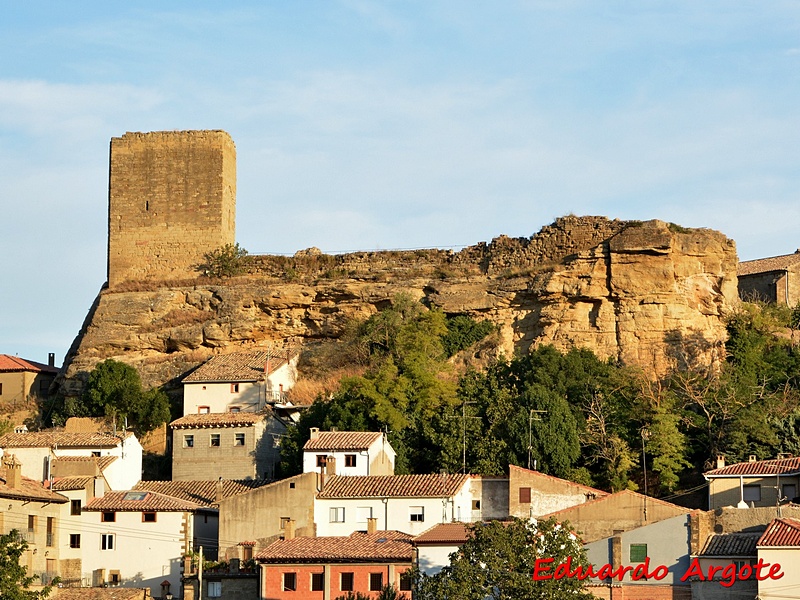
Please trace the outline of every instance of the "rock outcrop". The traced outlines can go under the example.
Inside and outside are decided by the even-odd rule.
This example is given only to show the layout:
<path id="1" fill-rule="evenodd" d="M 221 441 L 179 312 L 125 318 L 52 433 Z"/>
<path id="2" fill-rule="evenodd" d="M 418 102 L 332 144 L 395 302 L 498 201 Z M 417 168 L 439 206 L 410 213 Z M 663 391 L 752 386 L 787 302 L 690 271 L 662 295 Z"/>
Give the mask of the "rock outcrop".
<path id="1" fill-rule="evenodd" d="M 82 376 L 101 360 L 115 358 L 136 366 L 149 386 L 176 379 L 211 355 L 269 343 L 301 344 L 314 340 L 338 338 L 349 320 L 367 318 L 404 291 L 450 314 L 466 314 L 498 324 L 502 351 L 508 356 L 539 344 L 552 344 L 563 350 L 576 346 L 589 348 L 600 356 L 639 366 L 655 376 L 684 363 L 698 360 L 708 364 L 721 359 L 725 330 L 722 318 L 737 300 L 735 243 L 720 233 L 704 229 L 689 230 L 659 221 L 623 222 L 599 217 L 569 217 L 561 218 L 530 239 L 503 237 L 456 252 L 439 250 L 362 253 L 332 256 L 309 252 L 293 257 L 255 257 L 248 275 L 219 282 L 201 280 L 122 287 L 101 292 L 67 358 L 63 388 L 66 393 L 77 393 L 82 386 Z"/>

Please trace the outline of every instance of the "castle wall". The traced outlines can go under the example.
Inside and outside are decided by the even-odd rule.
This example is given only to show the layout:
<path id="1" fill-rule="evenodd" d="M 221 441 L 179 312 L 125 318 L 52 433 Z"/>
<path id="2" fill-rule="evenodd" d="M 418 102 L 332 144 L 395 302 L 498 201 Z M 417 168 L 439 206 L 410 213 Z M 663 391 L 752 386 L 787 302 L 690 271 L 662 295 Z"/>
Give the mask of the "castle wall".
<path id="1" fill-rule="evenodd" d="M 176 131 L 172 132 L 131 133 L 110 140 L 108 282 L 111 289 L 126 281 L 139 280 L 173 280 L 197 277 L 196 266 L 202 262 L 204 254 L 221 246 L 234 243 L 236 178 L 235 147 L 231 137 L 223 131 Z"/>

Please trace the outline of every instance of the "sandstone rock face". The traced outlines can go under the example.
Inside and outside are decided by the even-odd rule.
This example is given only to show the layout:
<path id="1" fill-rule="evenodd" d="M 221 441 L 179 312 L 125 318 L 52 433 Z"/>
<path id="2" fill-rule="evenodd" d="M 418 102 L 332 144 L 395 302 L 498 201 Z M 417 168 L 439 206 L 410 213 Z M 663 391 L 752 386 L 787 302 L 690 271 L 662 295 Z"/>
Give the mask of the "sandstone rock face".
<path id="1" fill-rule="evenodd" d="M 466 314 L 497 323 L 501 333 L 501 351 L 509 356 L 540 344 L 552 344 L 563 350 L 585 346 L 600 356 L 639 366 L 654 377 L 696 359 L 707 364 L 723 359 L 721 346 L 725 339 L 724 316 L 737 300 L 735 243 L 718 232 L 702 229 L 688 230 L 658 221 L 624 223 L 599 217 L 564 217 L 529 239 L 502 238 L 454 253 L 438 250 L 411 252 L 363 253 L 333 257 L 311 253 L 297 257 L 258 257 L 249 275 L 220 282 L 196 282 L 178 287 L 153 286 L 147 291 L 102 291 L 67 359 L 63 388 L 66 393 L 79 393 L 84 375 L 99 361 L 112 357 L 138 367 L 147 386 L 176 380 L 211 355 L 269 343 L 298 345 L 315 340 L 338 338 L 349 320 L 368 318 L 403 291 L 450 314 Z"/>

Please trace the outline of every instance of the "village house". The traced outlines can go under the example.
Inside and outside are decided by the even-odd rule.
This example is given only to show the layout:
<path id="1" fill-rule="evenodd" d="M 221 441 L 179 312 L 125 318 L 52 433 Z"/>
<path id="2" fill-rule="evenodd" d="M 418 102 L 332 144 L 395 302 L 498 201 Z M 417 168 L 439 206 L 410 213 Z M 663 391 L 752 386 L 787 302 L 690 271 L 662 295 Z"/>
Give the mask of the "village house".
<path id="1" fill-rule="evenodd" d="M 608 495 L 608 493 L 597 489 L 513 465 L 509 465 L 508 496 L 508 515 L 520 518 L 533 518 L 587 502 Z"/>
<path id="2" fill-rule="evenodd" d="M 168 583 L 166 591 L 176 595 L 180 589 L 183 556 L 192 551 L 194 515 L 209 510 L 200 504 L 149 491 L 130 490 L 109 492 L 91 499 L 82 510 L 91 516 L 81 535 L 83 569 L 93 572 L 93 585 L 149 588 L 153 596 L 160 597 L 164 592 L 164 582 Z"/>
<path id="3" fill-rule="evenodd" d="M 0 403 L 7 407 L 19 406 L 32 397 L 43 399 L 49 397 L 49 390 L 58 372 L 55 366 L 55 354 L 49 353 L 47 365 L 13 356 L 0 353 Z"/>
<path id="4" fill-rule="evenodd" d="M 318 471 L 326 466 L 330 456 L 335 462 L 337 475 L 367 476 L 372 475 L 393 475 L 396 454 L 385 434 L 378 432 L 357 432 L 321 431 L 315 427 L 310 429 L 310 438 L 303 447 L 303 472 Z"/>
<path id="5" fill-rule="evenodd" d="M 358 531 L 346 536 L 307 538 L 294 536 L 291 532 L 291 523 L 286 538 L 273 543 L 259 553 L 256 558 L 261 568 L 261 600 L 314 599 L 325 600 L 349 593 L 362 593 L 370 598 L 376 598 L 381 589 L 390 584 L 400 591 L 406 598 L 410 598 L 411 580 L 406 573 L 412 568 L 413 550 L 410 535 L 396 531 L 379 531 L 373 518 L 365 531 Z"/>
<path id="6" fill-rule="evenodd" d="M 273 479 L 277 465 L 280 461 L 280 446 L 278 442 L 285 433 L 286 427 L 281 421 L 274 417 L 270 408 L 266 408 L 260 413 L 248 412 L 208 413 L 186 415 L 170 423 L 173 437 L 172 450 L 172 480 L 216 480 L 221 477 L 228 479 Z"/>
<path id="7" fill-rule="evenodd" d="M 28 544 L 28 548 L 20 558 L 20 563 L 27 568 L 29 573 L 38 576 L 38 584 L 46 584 L 60 574 L 59 553 L 62 543 L 61 507 L 68 503 L 68 498 L 45 488 L 40 480 L 34 480 L 23 476 L 21 463 L 12 455 L 4 455 L 0 472 L 0 533 L 7 534 L 13 530 L 17 531 Z"/>
<path id="8" fill-rule="evenodd" d="M 783 517 L 774 519 L 768 526 L 756 543 L 758 561 L 767 564 L 780 566 L 775 573 L 776 577 L 767 577 L 770 571 L 767 567 L 762 573 L 765 578 L 758 580 L 758 597 L 763 599 L 800 597 L 800 538 L 800 518 Z M 782 574 L 778 579 L 778 573 Z"/>
<path id="9" fill-rule="evenodd" d="M 757 507 L 776 506 L 784 502 L 797 501 L 800 488 L 800 457 L 791 457 L 757 461 L 753 455 L 748 462 L 726 465 L 724 457 L 718 456 L 716 468 L 703 474 L 709 485 L 709 510 L 727 506 L 747 507 L 752 506 Z"/>
<path id="10" fill-rule="evenodd" d="M 286 393 L 294 386 L 297 378 L 297 365 L 299 353 L 287 350 L 280 353 L 262 350 L 214 356 L 183 379 L 184 415 L 208 413 L 241 412 L 260 412 L 265 406 L 284 402 Z"/>
<path id="11" fill-rule="evenodd" d="M 36 432 L 10 433 L 0 437 L 0 450 L 3 454 L 14 453 L 23 466 L 23 475 L 40 481 L 50 479 L 52 463 L 55 459 L 67 457 L 115 457 L 103 470 L 103 474 L 111 489 L 128 489 L 141 479 L 142 471 L 142 446 L 132 432 L 106 433 L 74 433 L 52 429 Z"/>
<path id="12" fill-rule="evenodd" d="M 457 551 L 469 538 L 469 531 L 466 524 L 461 522 L 452 522 L 450 523 L 438 523 L 412 539 L 412 543 L 415 549 L 415 565 L 423 575 L 432 576 L 438 573 L 446 566 L 450 564 L 450 554 Z"/>
<path id="13" fill-rule="evenodd" d="M 740 298 L 747 301 L 758 300 L 775 304 L 795 306 L 800 302 L 800 249 L 791 254 L 740 262 L 738 268 L 738 286 Z"/>

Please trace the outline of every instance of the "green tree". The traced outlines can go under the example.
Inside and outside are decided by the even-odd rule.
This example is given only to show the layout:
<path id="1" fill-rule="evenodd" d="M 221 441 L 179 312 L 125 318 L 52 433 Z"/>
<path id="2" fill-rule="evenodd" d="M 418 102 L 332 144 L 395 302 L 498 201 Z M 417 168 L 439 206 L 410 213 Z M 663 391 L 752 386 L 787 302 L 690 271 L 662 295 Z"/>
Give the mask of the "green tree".
<path id="1" fill-rule="evenodd" d="M 247 269 L 249 261 L 248 251 L 237 244 L 228 244 L 209 252 L 205 253 L 203 258 L 205 262 L 198 266 L 201 273 L 208 276 L 221 278 L 224 277 L 231 277 L 245 273 Z"/>
<path id="2" fill-rule="evenodd" d="M 139 436 L 151 431 L 169 419 L 170 415 L 168 398 L 164 392 L 158 389 L 144 390 L 138 372 L 131 366 L 113 359 L 109 359 L 100 363 L 90 372 L 85 390 L 80 402 L 73 401 L 64 403 L 63 417 L 76 416 L 90 416 L 95 417 L 106 416 L 114 418 L 118 426 L 122 428 L 127 417 L 127 424 Z"/>
<path id="3" fill-rule="evenodd" d="M 28 575 L 27 568 L 19 564 L 19 559 L 28 547 L 27 542 L 22 538 L 17 530 L 12 530 L 8 534 L 0 535 L 0 597 L 4 600 L 45 600 L 51 593 L 53 584 L 58 584 L 57 579 L 38 591 L 33 591 L 28 588 L 38 579 L 35 575 Z"/>
<path id="4" fill-rule="evenodd" d="M 570 558 L 573 567 L 588 566 L 585 550 L 567 523 L 558 523 L 553 519 L 533 523 L 526 520 L 514 519 L 509 523 L 492 522 L 469 525 L 471 536 L 450 558 L 450 564 L 433 576 L 417 577 L 415 597 L 421 600 L 483 600 L 487 598 L 499 600 L 589 600 L 594 596 L 583 590 L 583 581 L 569 577 L 535 581 L 533 575 L 538 559 L 552 559 L 552 568 Z"/>

